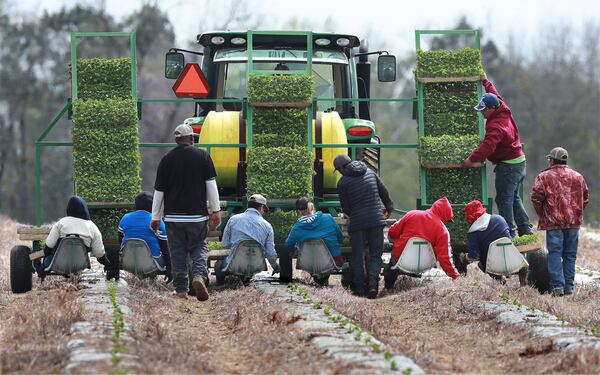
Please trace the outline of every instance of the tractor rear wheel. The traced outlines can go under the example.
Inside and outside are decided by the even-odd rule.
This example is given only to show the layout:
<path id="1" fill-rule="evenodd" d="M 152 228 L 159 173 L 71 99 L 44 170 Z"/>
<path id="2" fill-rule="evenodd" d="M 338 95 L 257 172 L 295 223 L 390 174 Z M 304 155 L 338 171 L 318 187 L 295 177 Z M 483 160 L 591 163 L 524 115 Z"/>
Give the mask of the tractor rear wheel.
<path id="1" fill-rule="evenodd" d="M 548 260 L 547 258 L 548 254 L 546 249 L 543 246 L 540 250 L 527 254 L 526 258 L 529 264 L 528 277 L 528 284 L 536 288 L 541 293 L 547 293 L 551 291 L 550 283 L 550 279 L 548 271 Z"/>
<path id="2" fill-rule="evenodd" d="M 13 293 L 24 293 L 30 291 L 32 288 L 32 263 L 29 257 L 31 250 L 29 247 L 20 245 L 19 246 L 15 246 L 11 249 L 10 258 L 10 277 L 11 289 Z"/>

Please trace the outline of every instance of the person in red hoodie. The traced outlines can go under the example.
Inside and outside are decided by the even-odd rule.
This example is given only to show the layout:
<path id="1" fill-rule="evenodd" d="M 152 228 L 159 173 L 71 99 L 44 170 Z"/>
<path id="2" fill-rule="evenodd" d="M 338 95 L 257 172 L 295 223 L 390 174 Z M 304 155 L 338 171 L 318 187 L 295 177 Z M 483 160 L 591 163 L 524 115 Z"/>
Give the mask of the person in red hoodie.
<path id="1" fill-rule="evenodd" d="M 446 197 L 442 197 L 433 203 L 430 209 L 424 210 L 411 210 L 398 221 L 391 226 L 388 235 L 393 242 L 393 250 L 389 265 L 386 269 L 384 274 L 385 288 L 389 289 L 393 288 L 399 274 L 398 270 L 392 270 L 391 268 L 399 259 L 408 241 L 412 237 L 419 237 L 428 241 L 432 246 L 440 265 L 446 274 L 453 279 L 459 276 L 458 272 L 454 266 L 452 258 L 452 251 L 450 243 L 450 236 L 444 222 L 451 221 L 453 217 L 452 206 Z"/>
<path id="2" fill-rule="evenodd" d="M 469 157 L 463 162 L 463 167 L 479 167 L 487 159 L 497 166 L 493 169 L 496 174 L 495 180 L 496 196 L 495 200 L 500 214 L 508 223 L 511 236 L 530 234 L 532 233 L 530 221 L 517 190 L 526 175 L 526 159 L 522 149 L 518 128 L 511 111 L 502 98 L 491 81 L 487 79 L 485 72 L 481 77 L 486 92 L 479 103 L 474 108 L 486 118 L 485 136 L 479 147 L 471 153 Z"/>

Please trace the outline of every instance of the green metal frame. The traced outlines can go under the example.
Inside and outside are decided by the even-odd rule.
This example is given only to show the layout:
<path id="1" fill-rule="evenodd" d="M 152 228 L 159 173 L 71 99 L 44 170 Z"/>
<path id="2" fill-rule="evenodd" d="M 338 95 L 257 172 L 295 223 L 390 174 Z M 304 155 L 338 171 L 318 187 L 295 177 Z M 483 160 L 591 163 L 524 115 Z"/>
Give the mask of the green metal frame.
<path id="1" fill-rule="evenodd" d="M 415 41 L 416 51 L 421 51 L 421 35 L 472 35 L 474 38 L 474 48 L 480 50 L 480 31 L 477 29 L 457 29 L 455 30 L 415 30 Z M 418 126 L 418 132 L 419 140 L 424 134 L 424 84 L 417 80 Z M 427 189 L 425 168 L 420 165 L 420 198 L 417 202 L 417 208 L 428 206 L 434 202 L 427 202 L 426 193 Z M 491 201 L 488 197 L 487 180 L 487 172 L 485 163 L 480 169 L 482 188 L 482 194 L 481 201 L 487 205 L 488 212 L 492 212 L 492 206 Z M 479 135 L 482 140 L 485 133 L 484 119 L 482 115 L 478 114 Z M 483 91 L 481 81 L 477 81 L 477 91 L 478 97 L 482 97 Z"/>
<path id="2" fill-rule="evenodd" d="M 253 74 L 312 74 L 312 32 L 300 31 L 279 32 L 275 31 L 248 31 L 247 35 L 248 47 L 248 75 Z M 307 39 L 307 65 L 305 70 L 295 71 L 260 71 L 254 70 L 252 61 L 253 35 L 304 35 Z M 93 33 L 72 33 L 71 45 L 72 87 L 72 96 L 73 100 L 77 98 L 77 39 L 89 37 L 129 37 L 130 43 L 130 54 L 132 62 L 132 98 L 137 101 L 138 116 L 141 120 L 142 109 L 144 103 L 241 103 L 243 112 L 246 116 L 248 136 L 246 144 L 195 144 L 196 147 L 203 148 L 210 152 L 213 147 L 252 148 L 252 116 L 253 106 L 245 99 L 137 99 L 136 79 L 137 71 L 136 66 L 135 41 L 135 33 L 121 33 L 117 32 L 101 33 L 91 32 Z M 66 115 L 70 118 L 72 107 L 72 99 L 69 100 L 36 141 L 36 186 L 35 209 L 35 224 L 40 227 L 42 218 L 41 195 L 41 147 L 70 147 L 74 144 L 70 141 L 46 141 L 45 139 L 57 123 Z M 318 101 L 361 102 L 415 103 L 418 98 L 323 98 L 315 97 L 309 105 L 308 109 L 311 116 L 308 116 L 307 126 L 308 136 L 308 147 L 311 151 L 315 148 L 340 148 L 340 144 L 313 144 L 312 137 L 312 122 L 315 116 L 315 110 Z M 380 148 L 417 149 L 418 143 L 376 144 L 361 144 L 345 144 L 343 148 L 351 148 L 351 158 L 356 160 L 356 149 L 365 147 Z M 319 207 L 328 209 L 332 214 L 337 214 L 337 210 L 340 206 L 339 200 L 333 199 L 317 199 L 316 203 Z M 245 207 L 245 197 L 227 200 L 227 211 L 230 215 L 235 208 Z M 139 148 L 172 148 L 176 143 L 147 143 L 139 143 Z M 282 203 L 277 206 L 284 208 L 293 208 L 293 204 Z M 401 210 L 394 210 L 398 213 L 405 213 Z"/>

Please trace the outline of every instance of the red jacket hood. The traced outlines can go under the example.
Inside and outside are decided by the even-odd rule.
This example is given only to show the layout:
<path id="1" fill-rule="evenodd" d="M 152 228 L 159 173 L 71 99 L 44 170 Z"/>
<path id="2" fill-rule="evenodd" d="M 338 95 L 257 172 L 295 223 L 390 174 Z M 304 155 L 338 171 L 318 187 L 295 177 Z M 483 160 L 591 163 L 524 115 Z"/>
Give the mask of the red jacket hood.
<path id="1" fill-rule="evenodd" d="M 428 210 L 430 211 L 439 218 L 442 222 L 446 222 L 453 218 L 453 214 L 452 207 L 450 203 L 446 197 L 442 197 L 433 203 L 431 208 Z"/>

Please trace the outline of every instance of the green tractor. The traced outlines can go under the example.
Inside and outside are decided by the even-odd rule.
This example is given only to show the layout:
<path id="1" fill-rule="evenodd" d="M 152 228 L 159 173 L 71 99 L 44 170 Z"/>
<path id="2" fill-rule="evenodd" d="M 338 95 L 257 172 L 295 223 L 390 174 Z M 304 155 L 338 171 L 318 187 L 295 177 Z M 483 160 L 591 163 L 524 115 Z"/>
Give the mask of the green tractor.
<path id="1" fill-rule="evenodd" d="M 292 73 L 312 75 L 314 84 L 311 121 L 313 122 L 313 144 L 340 144 L 336 148 L 317 147 L 313 149 L 315 161 L 315 173 L 313 188 L 315 197 L 321 199 L 336 198 L 336 187 L 339 174 L 334 174 L 332 162 L 336 154 L 347 152 L 355 159 L 362 160 L 378 174 L 380 169 L 380 147 L 347 147 L 353 144 L 368 145 L 381 143 L 371 118 L 369 102 L 371 75 L 371 66 L 368 60 L 369 55 L 379 54 L 377 65 L 378 79 L 382 82 L 391 82 L 396 80 L 396 58 L 385 51 L 369 52 L 366 44 L 353 35 L 289 31 L 271 32 L 238 32 L 222 31 L 197 35 L 200 51 L 192 51 L 173 48 L 165 56 L 165 78 L 180 80 L 185 65 L 185 57 L 183 52 L 203 56 L 201 69 L 208 87 L 206 99 L 214 99 L 208 102 L 196 102 L 194 117 L 188 120 L 198 134 L 200 144 L 246 144 L 251 147 L 247 125 L 251 105 L 247 102 L 248 92 L 247 85 L 249 74 L 278 74 L 282 69 Z M 243 148 L 223 147 L 214 147 L 209 150 L 218 172 L 218 184 L 221 196 L 225 199 L 245 197 L 245 171 L 246 153 Z"/>

